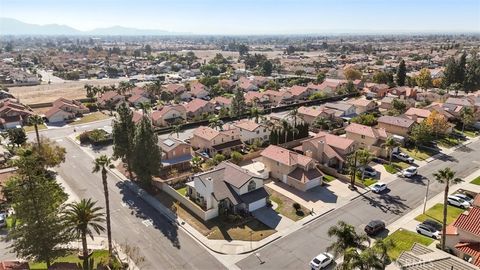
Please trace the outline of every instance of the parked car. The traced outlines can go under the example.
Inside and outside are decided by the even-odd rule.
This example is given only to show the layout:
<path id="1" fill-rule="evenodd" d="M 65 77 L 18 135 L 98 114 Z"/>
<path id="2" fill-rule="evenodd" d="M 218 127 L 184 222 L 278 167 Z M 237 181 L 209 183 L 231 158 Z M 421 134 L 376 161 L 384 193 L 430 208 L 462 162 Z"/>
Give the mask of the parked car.
<path id="1" fill-rule="evenodd" d="M 4 213 L 0 213 L 0 228 L 3 227 L 7 226 L 6 225 L 6 221 L 7 215 Z"/>
<path id="2" fill-rule="evenodd" d="M 416 229 L 417 233 L 436 239 L 440 238 L 439 237 L 439 231 L 433 227 L 430 226 L 425 224 L 418 224 L 416 227 Z"/>
<path id="3" fill-rule="evenodd" d="M 385 228 L 385 224 L 383 221 L 379 220 L 372 220 L 365 226 L 364 231 L 365 231 L 367 235 L 374 235 L 384 230 Z"/>
<path id="4" fill-rule="evenodd" d="M 310 265 L 311 269 L 313 270 L 317 270 L 322 269 L 329 265 L 333 260 L 333 255 L 325 252 L 320 254 L 311 260 Z"/>
<path id="5" fill-rule="evenodd" d="M 456 195 L 449 195 L 447 199 L 449 205 L 455 206 L 464 209 L 468 208 L 471 206 L 470 203 L 460 198 L 455 196 Z"/>
<path id="6" fill-rule="evenodd" d="M 413 166 L 411 166 L 405 169 L 400 172 L 401 176 L 409 178 L 414 176 L 417 175 L 417 168 Z"/>
<path id="7" fill-rule="evenodd" d="M 378 172 L 376 170 L 369 166 L 365 166 L 367 167 L 360 168 L 360 170 L 364 175 L 365 176 L 374 178 L 375 177 L 376 177 Z"/>
<path id="8" fill-rule="evenodd" d="M 392 156 L 395 158 L 408 163 L 414 163 L 414 159 L 408 155 L 402 152 L 397 152 L 392 154 Z"/>
<path id="9" fill-rule="evenodd" d="M 387 188 L 387 185 L 384 183 L 379 182 L 377 183 L 376 183 L 370 186 L 370 189 L 375 193 L 379 193 L 383 191 Z"/>
<path id="10" fill-rule="evenodd" d="M 421 223 L 424 224 L 434 228 L 438 231 L 441 231 L 443 227 L 442 224 L 434 220 L 430 219 L 427 219 Z"/>
<path id="11" fill-rule="evenodd" d="M 453 195 L 456 197 L 462 199 L 467 202 L 471 205 L 473 204 L 474 199 L 467 195 L 459 193 Z"/>

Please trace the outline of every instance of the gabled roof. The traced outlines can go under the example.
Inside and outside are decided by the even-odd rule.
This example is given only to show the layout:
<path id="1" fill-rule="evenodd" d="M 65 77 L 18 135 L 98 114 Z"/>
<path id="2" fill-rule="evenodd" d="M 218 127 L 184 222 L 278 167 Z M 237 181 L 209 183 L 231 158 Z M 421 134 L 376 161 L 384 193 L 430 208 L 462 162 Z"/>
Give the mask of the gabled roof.
<path id="1" fill-rule="evenodd" d="M 380 128 L 379 129 L 355 123 L 352 123 L 346 127 L 345 131 L 361 135 L 368 137 L 380 139 L 384 139 L 388 137 L 385 130 Z"/>
<path id="2" fill-rule="evenodd" d="M 291 91 L 292 95 L 297 96 L 301 95 L 308 91 L 308 88 L 303 86 L 298 85 L 294 85 L 294 86 L 290 88 L 290 93 Z"/>
<path id="3" fill-rule="evenodd" d="M 184 105 L 185 108 L 187 112 L 195 112 L 201 108 L 206 106 L 210 103 L 204 100 L 198 98 L 191 101 Z"/>
<path id="4" fill-rule="evenodd" d="M 413 116 L 414 115 L 418 117 L 425 118 L 426 118 L 432 113 L 428 110 L 419 108 L 411 107 L 405 113 L 405 115 L 409 116 Z"/>
<path id="5" fill-rule="evenodd" d="M 378 123 L 383 123 L 400 127 L 406 128 L 410 128 L 415 122 L 414 120 L 406 118 L 393 116 L 387 116 L 382 116 L 379 118 L 377 120 Z"/>
<path id="6" fill-rule="evenodd" d="M 477 236 L 480 237 L 480 228 L 479 224 L 480 218 L 480 207 L 473 207 L 467 211 L 461 214 L 454 223 L 453 226 L 454 226 L 458 229 L 468 232 Z"/>
<path id="7" fill-rule="evenodd" d="M 184 106 L 180 105 L 166 105 L 168 106 L 163 106 L 160 110 L 154 111 L 151 116 L 152 118 L 152 120 L 156 121 L 157 120 L 164 116 L 166 113 L 172 110 L 175 110 L 179 112 L 180 113 L 186 113 L 186 110 Z"/>
<path id="8" fill-rule="evenodd" d="M 257 123 L 254 122 L 256 121 L 248 120 L 242 120 L 232 124 L 235 126 L 239 128 L 244 129 L 249 131 L 253 131 L 260 127 L 261 125 Z"/>
<path id="9" fill-rule="evenodd" d="M 200 137 L 209 141 L 211 140 L 220 134 L 220 132 L 216 130 L 206 126 L 201 126 L 194 130 L 194 132 L 193 135 L 196 136 Z"/>
<path id="10" fill-rule="evenodd" d="M 275 145 L 270 145 L 265 149 L 261 152 L 261 156 L 268 158 L 288 166 L 294 166 L 299 165 L 305 167 L 314 160 L 310 157 L 305 156 L 289 150 Z"/>
<path id="11" fill-rule="evenodd" d="M 316 138 L 325 138 L 325 142 L 332 147 L 344 150 L 348 149 L 351 145 L 352 146 L 355 142 L 356 141 L 346 138 L 321 131 L 317 133 Z"/>
<path id="12" fill-rule="evenodd" d="M 455 245 L 455 248 L 461 252 L 465 254 L 468 254 L 472 259 L 471 263 L 479 267 L 480 267 L 480 243 L 476 242 L 477 243 L 459 243 Z"/>

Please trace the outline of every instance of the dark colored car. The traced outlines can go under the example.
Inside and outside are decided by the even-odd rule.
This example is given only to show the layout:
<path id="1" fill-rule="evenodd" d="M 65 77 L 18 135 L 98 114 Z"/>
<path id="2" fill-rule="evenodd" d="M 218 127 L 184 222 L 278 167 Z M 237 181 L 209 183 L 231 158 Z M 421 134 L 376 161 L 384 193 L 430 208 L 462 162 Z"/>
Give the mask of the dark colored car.
<path id="1" fill-rule="evenodd" d="M 368 235 L 374 235 L 384 230 L 385 228 L 385 224 L 383 221 L 379 220 L 372 220 L 365 226 L 364 230 L 367 234 Z"/>
<path id="2" fill-rule="evenodd" d="M 428 219 L 424 221 L 423 220 L 422 224 L 425 224 L 436 229 L 437 231 L 441 231 L 443 226 L 438 222 L 434 220 L 430 219 Z"/>

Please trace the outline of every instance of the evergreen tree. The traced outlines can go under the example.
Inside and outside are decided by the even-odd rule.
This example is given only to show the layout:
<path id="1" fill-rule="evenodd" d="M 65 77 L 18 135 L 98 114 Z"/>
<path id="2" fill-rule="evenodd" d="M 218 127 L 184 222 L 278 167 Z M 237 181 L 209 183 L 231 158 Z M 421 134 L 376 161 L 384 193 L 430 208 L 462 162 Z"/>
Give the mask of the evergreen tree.
<path id="1" fill-rule="evenodd" d="M 404 59 L 403 61 L 402 59 L 398 67 L 397 72 L 397 77 L 396 79 L 397 85 L 402 86 L 404 86 L 406 82 L 406 67 Z"/>
<path id="2" fill-rule="evenodd" d="M 476 51 L 472 51 L 472 58 L 469 60 L 468 65 L 466 69 L 465 76 L 463 84 L 464 88 L 465 91 L 468 92 L 476 90 L 480 88 L 480 60 L 478 59 Z"/>
<path id="3" fill-rule="evenodd" d="M 67 244 L 71 240 L 71 236 L 66 232 L 68 227 L 62 216 L 63 205 L 67 198 L 61 186 L 51 176 L 43 165 L 42 158 L 37 152 L 33 151 L 29 148 L 24 148 L 19 150 L 19 158 L 14 161 L 12 165 L 18 167 L 17 175 L 11 178 L 9 186 L 16 219 L 20 221 L 8 234 L 8 239 L 12 240 L 11 247 L 17 256 L 25 259 L 45 262 L 49 268 L 51 264 L 56 258 L 65 255 L 65 250 L 62 246 Z"/>
<path id="4" fill-rule="evenodd" d="M 139 123 L 137 124 L 135 132 L 134 141 L 133 157 L 132 168 L 138 179 L 139 180 L 148 187 L 151 185 L 152 177 L 159 173 L 161 158 L 161 152 L 157 144 L 158 142 L 158 138 L 154 131 L 152 124 L 148 116 L 144 115 Z"/>
<path id="5" fill-rule="evenodd" d="M 463 53 L 460 58 L 456 69 L 456 77 L 455 75 L 456 80 L 455 82 L 463 84 L 464 80 L 465 80 L 466 66 L 466 55 L 467 54 Z"/>
<path id="6" fill-rule="evenodd" d="M 231 111 L 233 117 L 239 117 L 243 115 L 246 104 L 245 103 L 245 99 L 243 93 L 240 89 L 237 89 L 232 100 Z"/>
<path id="7" fill-rule="evenodd" d="M 112 134 L 113 140 L 113 154 L 114 158 L 120 158 L 125 159 L 127 164 L 127 168 L 129 172 L 130 178 L 132 178 L 132 167 L 133 145 L 135 126 L 133 120 L 133 112 L 131 111 L 126 103 L 122 103 L 117 110 L 117 114 L 116 118 L 113 122 L 113 130 Z"/>

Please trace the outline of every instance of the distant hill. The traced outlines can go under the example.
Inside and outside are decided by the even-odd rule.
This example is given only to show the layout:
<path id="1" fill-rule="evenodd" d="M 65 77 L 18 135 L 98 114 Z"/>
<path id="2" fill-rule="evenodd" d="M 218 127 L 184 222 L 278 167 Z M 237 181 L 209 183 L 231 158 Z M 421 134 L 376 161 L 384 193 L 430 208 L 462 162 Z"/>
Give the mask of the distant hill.
<path id="1" fill-rule="evenodd" d="M 16 19 L 8 18 L 0 18 L 0 35 L 80 35 L 103 36 L 110 35 L 114 36 L 119 35 L 129 36 L 170 35 L 180 34 L 162 30 L 144 29 L 140 29 L 118 26 L 114 26 L 106 28 L 98 28 L 88 31 L 81 31 L 72 27 L 65 25 L 53 24 L 41 25 L 25 23 Z"/>

